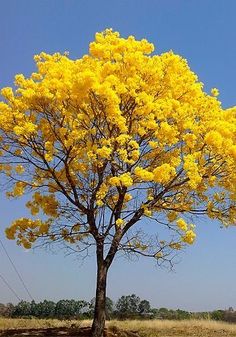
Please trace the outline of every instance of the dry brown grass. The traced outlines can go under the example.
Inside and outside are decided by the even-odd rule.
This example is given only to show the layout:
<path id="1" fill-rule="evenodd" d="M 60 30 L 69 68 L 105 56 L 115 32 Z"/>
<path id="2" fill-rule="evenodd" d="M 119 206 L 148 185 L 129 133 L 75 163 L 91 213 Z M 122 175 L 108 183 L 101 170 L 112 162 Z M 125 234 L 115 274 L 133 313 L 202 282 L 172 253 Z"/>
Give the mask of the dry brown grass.
<path id="1" fill-rule="evenodd" d="M 68 320 L 63 321 L 54 319 L 35 319 L 37 318 L 29 319 L 14 319 L 0 318 L 0 330 L 15 329 L 35 329 L 63 327 L 70 327 L 73 323 L 77 326 L 81 326 L 90 325 L 90 321 L 66 321 Z"/>
<path id="2" fill-rule="evenodd" d="M 126 321 L 110 321 L 107 325 L 111 327 L 114 326 L 126 331 L 133 331 L 137 332 L 140 336 L 145 337 L 169 337 L 173 336 L 186 337 L 190 336 L 199 337 L 226 337 L 236 336 L 236 324 L 231 324 L 227 323 L 208 320 L 186 320 L 182 321 L 160 320 L 130 320 Z"/>
<path id="3" fill-rule="evenodd" d="M 135 320 L 119 321 L 113 320 L 107 322 L 107 327 L 112 330 L 120 329 L 119 330 L 136 332 L 142 337 L 209 337 L 236 337 L 236 324 L 232 324 L 207 320 L 192 320 L 180 321 L 158 320 L 140 320 L 142 321 Z M 92 322 L 88 320 L 84 321 L 67 321 L 35 319 L 8 319 L 0 318 L 0 330 L 15 329 L 19 329 L 28 328 L 26 329 L 37 328 L 69 327 L 73 324 L 79 327 L 90 326 Z"/>

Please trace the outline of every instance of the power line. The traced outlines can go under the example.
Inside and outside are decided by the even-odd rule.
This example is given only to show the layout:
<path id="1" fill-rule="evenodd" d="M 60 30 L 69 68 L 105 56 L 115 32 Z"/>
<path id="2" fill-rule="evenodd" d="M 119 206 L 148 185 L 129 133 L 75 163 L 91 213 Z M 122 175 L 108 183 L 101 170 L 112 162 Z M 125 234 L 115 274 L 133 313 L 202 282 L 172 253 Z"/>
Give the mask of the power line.
<path id="1" fill-rule="evenodd" d="M 5 284 L 9 289 L 15 296 L 20 302 L 21 300 L 21 299 L 14 290 L 9 284 L 5 278 L 0 274 L 0 277 Z"/>
<path id="2" fill-rule="evenodd" d="M 22 277 L 16 267 L 14 263 L 8 253 L 1 239 L 0 238 L 0 243 L 3 249 L 11 264 L 16 273 L 24 288 L 31 300 L 34 300 L 25 283 Z"/>

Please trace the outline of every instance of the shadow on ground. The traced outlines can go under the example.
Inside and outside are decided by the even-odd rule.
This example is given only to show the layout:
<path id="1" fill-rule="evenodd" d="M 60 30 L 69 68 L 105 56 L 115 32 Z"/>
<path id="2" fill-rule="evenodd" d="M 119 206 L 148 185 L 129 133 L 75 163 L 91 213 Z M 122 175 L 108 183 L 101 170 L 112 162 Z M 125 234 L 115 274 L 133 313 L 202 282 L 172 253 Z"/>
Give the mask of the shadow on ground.
<path id="1" fill-rule="evenodd" d="M 80 337 L 90 337 L 91 335 L 91 328 L 89 327 L 77 328 L 79 327 L 73 327 L 69 328 L 56 328 L 34 329 L 16 329 L 0 330 L 0 337 L 41 337 L 45 336 L 54 337 L 64 337 L 62 336 L 69 337 L 75 336 Z M 108 331 L 110 330 L 105 329 L 104 333 L 104 337 L 139 337 L 138 333 L 124 331 L 117 329 L 113 329 L 113 331 Z"/>

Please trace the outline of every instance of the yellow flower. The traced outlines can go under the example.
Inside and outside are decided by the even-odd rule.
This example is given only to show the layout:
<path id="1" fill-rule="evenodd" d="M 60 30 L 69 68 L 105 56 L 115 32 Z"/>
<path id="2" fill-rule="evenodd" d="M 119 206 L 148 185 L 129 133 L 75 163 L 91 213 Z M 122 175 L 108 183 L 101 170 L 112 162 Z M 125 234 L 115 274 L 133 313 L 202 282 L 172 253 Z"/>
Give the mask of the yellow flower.
<path id="1" fill-rule="evenodd" d="M 132 186 L 133 182 L 133 178 L 132 180 L 131 175 L 128 171 L 128 173 L 125 173 L 119 176 L 120 181 L 123 186 L 128 187 Z"/>
<path id="2" fill-rule="evenodd" d="M 113 186 L 119 186 L 120 184 L 120 179 L 117 177 L 112 177 L 109 179 L 109 183 Z"/>
<path id="3" fill-rule="evenodd" d="M 171 180 L 175 174 L 176 173 L 174 168 L 170 166 L 171 165 L 165 163 L 158 167 L 157 167 L 153 170 L 153 174 L 154 176 L 153 180 L 158 183 L 162 183 L 164 184 Z"/>
<path id="4" fill-rule="evenodd" d="M 154 174 L 151 172 L 150 172 L 147 170 L 137 166 L 134 171 L 135 175 L 144 181 L 152 181 L 154 177 Z"/>
<path id="5" fill-rule="evenodd" d="M 183 138 L 183 139 L 190 148 L 194 148 L 194 147 L 196 143 L 197 138 L 196 135 L 188 133 L 189 134 L 184 135 Z"/>
<path id="6" fill-rule="evenodd" d="M 181 218 L 176 221 L 177 225 L 179 228 L 180 229 L 183 231 L 187 231 L 188 227 L 185 221 Z"/>
<path id="7" fill-rule="evenodd" d="M 19 174 L 25 173 L 24 172 L 25 170 L 23 166 L 19 164 L 19 166 L 18 164 L 15 168 L 15 171 Z"/>
<path id="8" fill-rule="evenodd" d="M 124 201 L 127 202 L 131 200 L 132 199 L 132 195 L 130 193 L 126 193 L 124 197 Z"/>
<path id="9" fill-rule="evenodd" d="M 20 196 L 22 196 L 24 194 L 25 188 L 25 183 L 23 182 L 19 182 L 15 183 L 15 185 L 13 191 L 13 195 L 17 197 Z"/>
<path id="10" fill-rule="evenodd" d="M 211 94 L 216 97 L 220 94 L 219 93 L 218 89 L 214 88 L 212 89 L 211 90 Z"/>
<path id="11" fill-rule="evenodd" d="M 177 215 L 178 213 L 174 211 L 172 211 L 168 213 L 167 216 L 168 220 L 171 222 L 175 221 L 177 217 Z"/>
<path id="12" fill-rule="evenodd" d="M 196 234 L 192 231 L 194 230 L 189 229 L 191 230 L 187 230 L 182 238 L 183 242 L 185 242 L 189 244 L 193 244 L 195 240 L 196 236 Z"/>
<path id="13" fill-rule="evenodd" d="M 213 146 L 217 148 L 220 148 L 223 144 L 223 139 L 221 135 L 218 131 L 217 131 L 212 130 L 208 132 L 205 137 L 205 141 L 207 145 L 209 145 Z"/>
<path id="14" fill-rule="evenodd" d="M 159 252 L 155 254 L 155 257 L 158 258 L 162 258 L 163 257 L 163 253 L 161 252 Z"/>
<path id="15" fill-rule="evenodd" d="M 147 209 L 144 210 L 144 215 L 150 217 L 152 215 L 152 211 Z"/>
<path id="16" fill-rule="evenodd" d="M 124 220 L 120 218 L 119 217 L 116 221 L 116 225 L 119 227 L 123 225 L 124 224 Z"/>
<path id="17" fill-rule="evenodd" d="M 97 200 L 96 202 L 97 206 L 101 207 L 102 205 L 103 207 L 104 203 L 102 200 Z"/>
<path id="18" fill-rule="evenodd" d="M 234 145 L 230 147 L 229 151 L 235 161 L 236 161 L 236 145 Z"/>
<path id="19" fill-rule="evenodd" d="M 131 177 L 130 173 L 125 173 L 123 174 L 118 177 L 112 177 L 109 179 L 109 183 L 114 186 L 120 186 L 122 185 L 126 187 L 132 186 L 133 182 L 132 178 Z"/>
<path id="20" fill-rule="evenodd" d="M 101 147 L 103 148 L 97 150 L 97 153 L 100 157 L 109 159 L 110 157 L 110 155 L 112 151 L 112 149 L 106 146 Z"/>

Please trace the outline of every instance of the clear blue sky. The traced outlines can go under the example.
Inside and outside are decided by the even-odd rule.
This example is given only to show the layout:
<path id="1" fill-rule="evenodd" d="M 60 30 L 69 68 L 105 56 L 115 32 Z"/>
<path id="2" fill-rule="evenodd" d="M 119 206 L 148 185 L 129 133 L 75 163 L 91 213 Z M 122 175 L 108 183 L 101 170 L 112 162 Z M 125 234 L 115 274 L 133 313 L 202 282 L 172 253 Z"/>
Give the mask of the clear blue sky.
<path id="1" fill-rule="evenodd" d="M 171 49 L 187 58 L 192 69 L 196 72 L 208 91 L 213 87 L 220 89 L 220 98 L 224 107 L 236 104 L 236 25 L 235 21 L 236 5 L 235 0 L 137 0 L 33 0 L 1 0 L 0 5 L 0 26 L 1 38 L 0 67 L 0 87 L 12 85 L 14 74 L 19 73 L 28 74 L 34 70 L 33 55 L 42 51 L 50 53 L 69 51 L 72 58 L 77 58 L 87 52 L 89 42 L 93 40 L 95 32 L 111 27 L 120 32 L 122 36 L 134 35 L 138 38 L 146 38 L 155 44 L 157 54 Z M 141 297 L 147 299 L 156 307 L 181 308 L 191 310 L 210 310 L 217 308 L 236 307 L 236 228 L 222 229 L 214 222 L 199 220 L 197 230 L 198 236 L 196 244 L 181 255 L 182 262 L 175 266 L 175 273 L 158 269 L 153 261 L 142 259 L 137 262 L 131 262 L 121 259 L 116 260 L 110 272 L 108 284 L 108 295 L 115 300 L 121 295 L 135 293 Z M 36 301 L 46 298 L 56 300 L 63 298 L 77 298 L 89 300 L 94 296 L 95 282 L 95 267 L 93 257 L 83 262 L 76 260 L 75 256 L 65 257 L 60 251 L 54 254 L 40 250 L 27 252 L 4 238 L 4 228 L 15 218 L 26 215 L 22 201 L 7 201 L 2 194 L 1 199 L 0 235 L 10 254 L 20 271 Z M 0 246 L 0 272 L 23 299 L 28 299 Z M 0 302 L 15 302 L 15 298 L 0 280 Z"/>

